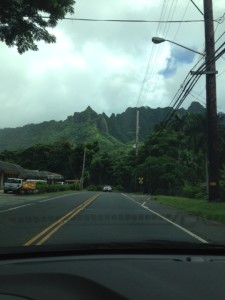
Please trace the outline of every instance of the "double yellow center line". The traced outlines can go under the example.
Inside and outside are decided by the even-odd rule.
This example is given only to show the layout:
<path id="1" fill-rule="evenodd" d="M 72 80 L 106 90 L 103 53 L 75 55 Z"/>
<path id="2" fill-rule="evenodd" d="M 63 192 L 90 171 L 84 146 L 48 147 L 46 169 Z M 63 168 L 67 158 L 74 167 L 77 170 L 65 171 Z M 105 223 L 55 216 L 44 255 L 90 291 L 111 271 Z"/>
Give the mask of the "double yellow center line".
<path id="1" fill-rule="evenodd" d="M 77 207 L 59 219 L 48 227 L 46 228 L 38 234 L 24 244 L 23 246 L 29 246 L 34 245 L 38 246 L 41 245 L 47 240 L 64 225 L 78 214 L 91 203 L 101 194 L 96 194 L 98 195 L 93 196 L 85 201 L 85 202 L 81 204 Z"/>

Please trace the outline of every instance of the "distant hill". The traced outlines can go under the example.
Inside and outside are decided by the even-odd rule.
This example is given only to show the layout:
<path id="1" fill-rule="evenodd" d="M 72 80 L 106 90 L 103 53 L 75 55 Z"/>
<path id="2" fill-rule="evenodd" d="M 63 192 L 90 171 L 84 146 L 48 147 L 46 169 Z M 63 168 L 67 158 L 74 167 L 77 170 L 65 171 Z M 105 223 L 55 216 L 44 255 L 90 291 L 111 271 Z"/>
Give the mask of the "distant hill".
<path id="1" fill-rule="evenodd" d="M 97 114 L 90 106 L 84 111 L 79 113 L 75 112 L 73 116 L 69 116 L 65 121 L 48 121 L 37 124 L 29 124 L 22 127 L 0 129 L 0 151 L 5 150 L 13 150 L 26 148 L 38 143 L 48 144 L 61 139 L 70 141 L 73 144 L 90 142 L 98 139 L 100 145 L 104 150 L 108 150 L 112 148 L 112 146 L 120 147 L 127 143 L 134 141 L 135 137 L 136 123 L 136 116 L 137 108 L 128 108 L 125 112 L 116 115 L 112 114 L 109 118 L 105 113 L 101 114 Z M 153 109 L 149 107 L 141 107 L 138 108 L 140 116 L 140 140 L 144 140 L 156 124 L 160 122 L 165 114 L 170 108 L 169 107 Z M 193 102 L 190 106 L 187 111 L 183 108 L 178 111 L 183 114 L 188 111 L 192 113 L 197 113 L 206 111 L 198 102 Z"/>

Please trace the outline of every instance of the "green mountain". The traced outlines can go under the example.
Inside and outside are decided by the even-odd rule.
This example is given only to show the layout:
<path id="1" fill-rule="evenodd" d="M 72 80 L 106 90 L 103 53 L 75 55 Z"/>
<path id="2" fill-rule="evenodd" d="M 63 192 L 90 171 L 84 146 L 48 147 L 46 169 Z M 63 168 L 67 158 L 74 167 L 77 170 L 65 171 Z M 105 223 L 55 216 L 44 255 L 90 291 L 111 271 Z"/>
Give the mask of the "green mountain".
<path id="1" fill-rule="evenodd" d="M 122 147 L 127 143 L 131 143 L 135 140 L 136 122 L 136 116 L 137 108 L 129 108 L 124 112 L 118 115 L 113 114 L 109 117 L 105 114 L 98 114 L 88 106 L 86 110 L 80 113 L 75 112 L 73 116 L 69 116 L 65 121 L 48 121 L 37 124 L 29 124 L 21 127 L 0 129 L 0 151 L 5 150 L 11 150 L 27 148 L 37 143 L 46 144 L 60 140 L 67 140 L 74 144 L 90 142 L 98 140 L 100 147 L 106 151 L 114 148 Z M 140 118 L 140 140 L 144 140 L 155 125 L 161 121 L 166 112 L 170 109 L 169 107 L 152 109 L 148 107 L 138 107 Z M 190 107 L 191 112 L 199 112 L 199 108 L 204 109 L 200 104 L 192 103 Z M 180 113 L 185 113 L 185 109 L 179 109 Z"/>

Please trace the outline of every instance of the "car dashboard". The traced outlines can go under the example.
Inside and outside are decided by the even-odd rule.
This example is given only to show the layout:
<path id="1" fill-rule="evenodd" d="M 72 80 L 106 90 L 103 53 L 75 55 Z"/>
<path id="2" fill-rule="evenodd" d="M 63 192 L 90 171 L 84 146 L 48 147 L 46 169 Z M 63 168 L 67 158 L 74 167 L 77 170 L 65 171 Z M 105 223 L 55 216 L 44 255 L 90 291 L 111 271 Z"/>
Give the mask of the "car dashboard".
<path id="1" fill-rule="evenodd" d="M 183 299 L 181 300 L 190 299 L 220 299 L 224 297 L 225 293 L 225 286 L 224 282 L 225 274 L 225 256 L 177 255 L 167 254 L 103 254 L 99 255 L 93 254 L 88 255 L 58 255 L 52 256 L 6 259 L 0 260 L 0 300 L 14 300 L 31 299 L 35 300 L 44 299 L 48 300 L 55 299 L 152 299 Z"/>

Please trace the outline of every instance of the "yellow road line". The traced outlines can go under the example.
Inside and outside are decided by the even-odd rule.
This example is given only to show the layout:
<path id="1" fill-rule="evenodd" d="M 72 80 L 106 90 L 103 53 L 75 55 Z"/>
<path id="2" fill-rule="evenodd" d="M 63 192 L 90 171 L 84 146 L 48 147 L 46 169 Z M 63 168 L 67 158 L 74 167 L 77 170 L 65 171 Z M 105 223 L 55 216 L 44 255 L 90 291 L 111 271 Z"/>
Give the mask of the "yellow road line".
<path id="1" fill-rule="evenodd" d="M 85 202 L 81 204 L 77 207 L 59 219 L 48 227 L 46 228 L 38 234 L 24 244 L 23 246 L 29 246 L 33 244 L 37 245 L 41 245 L 42 244 L 49 238 L 60 228 L 64 225 L 75 216 L 80 212 L 87 206 L 97 198 L 100 194 L 96 194 L 98 195 L 93 196 L 85 201 Z M 42 238 L 39 242 L 35 244 L 35 242 L 40 238 Z M 43 235 L 48 234 L 45 236 Z"/>
<path id="2" fill-rule="evenodd" d="M 35 236 L 23 245 L 24 246 L 28 246 L 30 245 L 43 235 L 47 232 L 53 228 L 59 223 L 61 222 L 70 215 L 77 209 L 83 205 L 83 204 L 79 205 L 78 207 L 71 211 L 61 218 L 45 229 L 37 235 Z"/>
<path id="3" fill-rule="evenodd" d="M 76 211 L 60 224 L 51 231 L 45 236 L 37 243 L 35 244 L 37 245 L 41 245 L 47 240 L 57 231 L 70 220 L 75 216 L 81 212 L 79 211 L 81 211 L 93 201 L 96 200 L 94 199 L 96 198 L 92 199 Z"/>

